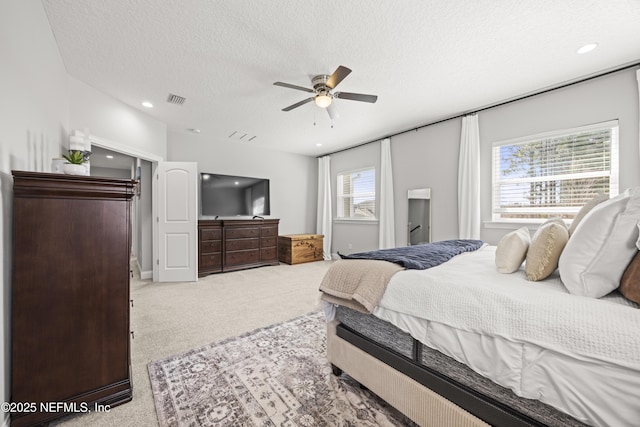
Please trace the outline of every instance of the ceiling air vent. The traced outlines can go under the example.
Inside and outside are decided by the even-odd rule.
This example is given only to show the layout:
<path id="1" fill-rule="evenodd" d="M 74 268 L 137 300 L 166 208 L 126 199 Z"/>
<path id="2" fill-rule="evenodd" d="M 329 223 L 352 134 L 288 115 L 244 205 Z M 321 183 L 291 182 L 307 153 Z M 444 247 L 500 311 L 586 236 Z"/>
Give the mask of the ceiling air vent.
<path id="1" fill-rule="evenodd" d="M 254 140 L 257 136 L 252 136 L 244 132 L 239 131 L 235 131 L 229 135 L 228 138 L 236 140 L 245 141 L 250 141 Z"/>
<path id="2" fill-rule="evenodd" d="M 170 93 L 167 99 L 167 102 L 178 105 L 183 105 L 186 100 L 187 99 L 183 97 L 178 95 L 172 94 Z"/>

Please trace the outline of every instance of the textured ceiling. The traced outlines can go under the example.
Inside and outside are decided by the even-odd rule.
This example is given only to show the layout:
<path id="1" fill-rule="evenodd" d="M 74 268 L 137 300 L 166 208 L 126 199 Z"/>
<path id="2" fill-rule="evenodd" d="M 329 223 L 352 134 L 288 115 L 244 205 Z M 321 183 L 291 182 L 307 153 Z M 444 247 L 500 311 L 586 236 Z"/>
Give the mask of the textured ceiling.
<path id="1" fill-rule="evenodd" d="M 263 1 L 251 0 L 43 0 L 45 9 L 68 73 L 94 87 L 168 124 L 168 129 L 180 133 L 194 127 L 201 130 L 199 137 L 213 144 L 241 144 L 310 155 L 331 152 L 548 87 L 640 60 L 640 0 L 451 0 L 447 1 L 389 0 L 338 1 L 282 0 Z M 310 95 L 304 92 L 272 85 L 276 80 L 310 88 L 313 74 L 330 74 L 341 64 L 354 70 L 339 86 L 337 90 L 379 95 L 376 104 L 337 99 L 335 103 L 341 118 L 331 121 L 326 111 L 310 103 L 289 112 L 280 110 Z M 584 44 L 598 42 L 599 48 L 581 56 L 575 51 Z M 169 92 L 187 98 L 182 106 L 166 103 Z M 140 105 L 143 100 L 150 100 L 156 107 L 147 110 Z M 235 131 L 249 135 L 241 140 L 228 137 Z"/>

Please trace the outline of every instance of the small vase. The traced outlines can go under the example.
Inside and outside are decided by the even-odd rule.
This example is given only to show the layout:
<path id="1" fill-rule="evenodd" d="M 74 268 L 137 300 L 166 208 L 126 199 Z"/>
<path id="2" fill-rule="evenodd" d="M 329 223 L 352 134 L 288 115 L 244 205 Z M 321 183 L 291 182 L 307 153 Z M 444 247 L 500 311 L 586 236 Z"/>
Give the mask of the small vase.
<path id="1" fill-rule="evenodd" d="M 84 164 L 73 164 L 67 163 L 63 165 L 63 170 L 65 174 L 74 175 L 88 175 L 88 168 L 86 168 Z"/>

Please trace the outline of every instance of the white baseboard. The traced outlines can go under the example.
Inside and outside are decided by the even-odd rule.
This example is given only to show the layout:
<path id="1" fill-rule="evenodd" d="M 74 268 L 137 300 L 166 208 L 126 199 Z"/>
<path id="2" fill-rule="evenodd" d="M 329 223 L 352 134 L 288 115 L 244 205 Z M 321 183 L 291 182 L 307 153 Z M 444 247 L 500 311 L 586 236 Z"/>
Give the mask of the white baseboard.
<path id="1" fill-rule="evenodd" d="M 137 268 L 140 273 L 140 278 L 141 280 L 152 279 L 153 276 L 152 271 L 142 271 L 141 267 L 136 257 L 136 262 Z"/>

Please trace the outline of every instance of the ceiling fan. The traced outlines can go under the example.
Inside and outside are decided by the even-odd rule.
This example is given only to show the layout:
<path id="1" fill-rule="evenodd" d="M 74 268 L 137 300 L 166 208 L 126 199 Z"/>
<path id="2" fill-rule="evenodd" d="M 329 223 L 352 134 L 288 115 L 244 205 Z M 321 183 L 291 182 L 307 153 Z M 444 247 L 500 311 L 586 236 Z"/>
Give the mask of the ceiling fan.
<path id="1" fill-rule="evenodd" d="M 340 65 L 331 76 L 322 74 L 313 77 L 312 80 L 313 89 L 282 82 L 275 82 L 274 85 L 304 91 L 315 95 L 296 103 L 282 109 L 282 111 L 289 111 L 312 101 L 318 106 L 322 108 L 326 108 L 329 115 L 332 119 L 337 117 L 337 112 L 332 106 L 332 102 L 334 98 L 358 101 L 371 103 L 375 103 L 377 99 L 377 95 L 373 95 L 345 92 L 331 92 L 340 82 L 350 74 L 352 70 L 346 67 Z"/>

